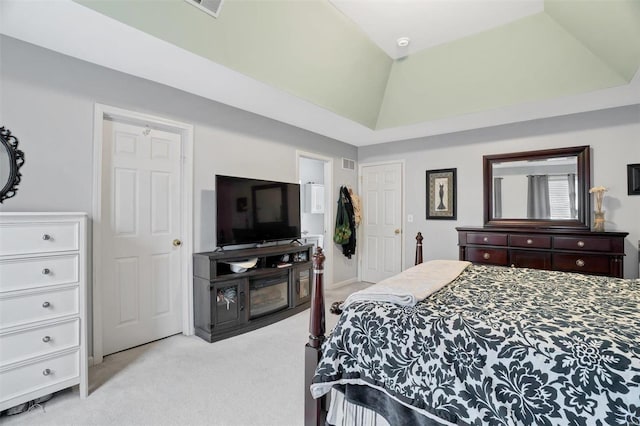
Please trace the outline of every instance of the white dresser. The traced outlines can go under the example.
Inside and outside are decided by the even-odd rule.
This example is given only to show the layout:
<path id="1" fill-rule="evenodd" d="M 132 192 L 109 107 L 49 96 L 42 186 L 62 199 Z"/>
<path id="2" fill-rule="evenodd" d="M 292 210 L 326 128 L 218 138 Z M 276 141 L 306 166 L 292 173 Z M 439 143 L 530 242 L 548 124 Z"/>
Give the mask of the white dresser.
<path id="1" fill-rule="evenodd" d="M 86 311 L 87 267 L 87 215 L 80 213 L 0 213 L 0 411 L 47 394 L 78 384 L 80 396 L 84 398 L 88 393 L 87 359 L 87 315 Z"/>

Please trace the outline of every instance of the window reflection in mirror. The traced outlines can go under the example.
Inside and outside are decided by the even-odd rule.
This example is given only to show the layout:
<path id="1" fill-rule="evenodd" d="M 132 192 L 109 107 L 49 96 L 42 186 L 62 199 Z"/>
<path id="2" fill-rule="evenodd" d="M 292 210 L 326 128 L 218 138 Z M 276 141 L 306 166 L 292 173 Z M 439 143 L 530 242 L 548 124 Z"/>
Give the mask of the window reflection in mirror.
<path id="1" fill-rule="evenodd" d="M 568 156 L 529 160 L 496 162 L 492 164 L 493 186 L 493 215 L 494 219 L 515 218 L 561 220 L 578 220 L 577 179 L 577 156 Z"/>

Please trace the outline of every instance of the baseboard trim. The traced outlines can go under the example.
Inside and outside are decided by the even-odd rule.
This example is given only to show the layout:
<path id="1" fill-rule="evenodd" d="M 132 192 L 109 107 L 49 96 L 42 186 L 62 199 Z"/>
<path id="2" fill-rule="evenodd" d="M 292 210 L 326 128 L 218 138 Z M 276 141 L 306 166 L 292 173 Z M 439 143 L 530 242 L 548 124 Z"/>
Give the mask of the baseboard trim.
<path id="1" fill-rule="evenodd" d="M 358 281 L 357 277 L 355 277 L 353 278 L 332 284 L 328 286 L 327 287 L 327 288 L 334 289 L 340 288 Z"/>

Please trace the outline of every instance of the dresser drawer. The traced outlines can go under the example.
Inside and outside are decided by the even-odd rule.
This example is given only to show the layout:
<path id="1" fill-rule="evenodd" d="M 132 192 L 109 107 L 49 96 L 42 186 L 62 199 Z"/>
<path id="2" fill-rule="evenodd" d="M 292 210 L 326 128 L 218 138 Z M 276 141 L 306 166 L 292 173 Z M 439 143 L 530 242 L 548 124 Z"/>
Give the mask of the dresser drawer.
<path id="1" fill-rule="evenodd" d="M 8 297 L 0 299 L 0 328 L 6 328 L 37 321 L 54 319 L 56 318 L 79 313 L 79 299 L 77 286 L 70 288 L 36 293 L 14 297 Z"/>
<path id="2" fill-rule="evenodd" d="M 555 270 L 571 272 L 581 272 L 591 274 L 595 274 L 610 275 L 610 257 L 598 255 L 574 254 L 553 253 L 553 267 Z"/>
<path id="3" fill-rule="evenodd" d="M 79 345 L 79 319 L 71 321 L 9 333 L 0 336 L 0 366 L 53 352 L 75 347 Z"/>
<path id="4" fill-rule="evenodd" d="M 79 250 L 79 224 L 74 222 L 67 223 L 8 223 L 0 225 L 0 255 L 12 255 L 42 253 Z"/>
<path id="5" fill-rule="evenodd" d="M 28 258 L 16 260 L 0 261 L 0 292 L 12 291 L 58 284 L 73 283 L 77 283 L 79 279 L 78 255 L 69 255 L 65 256 L 55 256 Z"/>
<path id="6" fill-rule="evenodd" d="M 510 263 L 512 266 L 519 267 L 537 269 L 543 269 L 547 270 L 552 268 L 552 257 L 550 252 L 519 250 L 510 250 Z"/>
<path id="7" fill-rule="evenodd" d="M 507 234 L 474 233 L 467 233 L 467 243 L 470 244 L 496 245 L 501 246 L 507 246 L 508 236 Z"/>
<path id="8" fill-rule="evenodd" d="M 582 250 L 587 251 L 595 251 L 610 252 L 612 249 L 612 240 L 609 238 L 577 237 L 554 237 L 554 247 L 557 249 Z"/>
<path id="9" fill-rule="evenodd" d="M 0 401 L 2 401 L 20 396 L 47 386 L 53 385 L 77 378 L 79 378 L 79 352 L 75 351 L 67 354 L 11 369 L 6 369 L 0 373 Z"/>
<path id="10" fill-rule="evenodd" d="M 467 253 L 466 260 L 477 263 L 491 264 L 496 265 L 502 265 L 504 266 L 508 264 L 508 253 L 507 249 L 500 249 L 468 248 Z"/>
<path id="11" fill-rule="evenodd" d="M 510 235 L 510 246 L 515 247 L 545 248 L 551 248 L 551 238 L 548 236 L 542 236 L 514 235 Z"/>

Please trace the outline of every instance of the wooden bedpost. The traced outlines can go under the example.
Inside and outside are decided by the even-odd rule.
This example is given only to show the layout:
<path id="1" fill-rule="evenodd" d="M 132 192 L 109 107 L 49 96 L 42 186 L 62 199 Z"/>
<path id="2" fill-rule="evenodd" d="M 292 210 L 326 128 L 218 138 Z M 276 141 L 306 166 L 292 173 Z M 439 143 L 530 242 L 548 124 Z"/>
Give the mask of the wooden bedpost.
<path id="1" fill-rule="evenodd" d="M 309 334 L 309 340 L 305 348 L 305 426 L 317 426 L 324 425 L 325 409 L 325 397 L 314 399 L 310 392 L 310 385 L 321 356 L 321 346 L 325 339 L 325 315 L 323 281 L 323 269 L 325 258 L 322 248 L 318 247 L 313 257 L 314 279 L 311 295 Z"/>
<path id="2" fill-rule="evenodd" d="M 416 238 L 416 248 L 415 261 L 415 265 L 421 264 L 423 261 L 423 249 L 422 244 L 423 238 L 420 231 L 419 233 L 418 231 Z"/>

